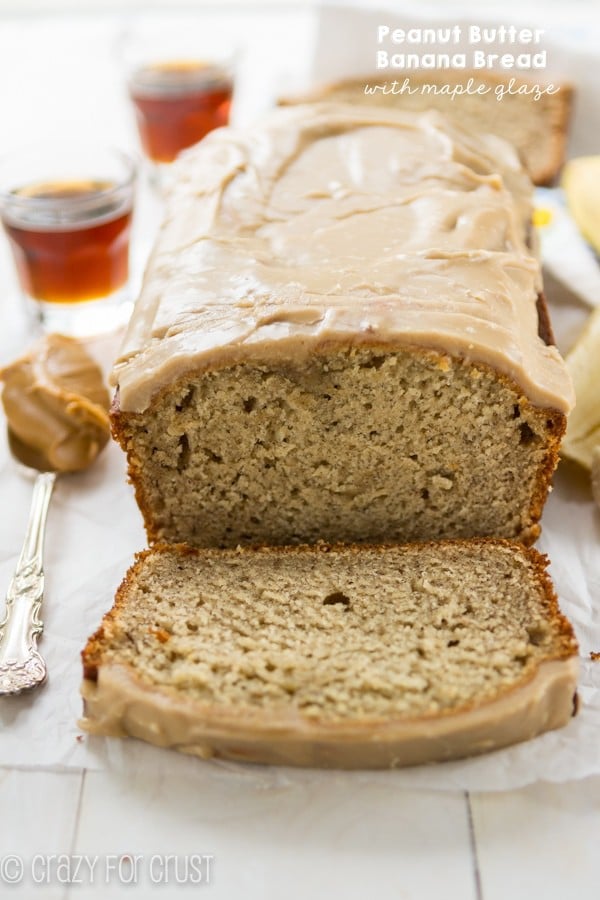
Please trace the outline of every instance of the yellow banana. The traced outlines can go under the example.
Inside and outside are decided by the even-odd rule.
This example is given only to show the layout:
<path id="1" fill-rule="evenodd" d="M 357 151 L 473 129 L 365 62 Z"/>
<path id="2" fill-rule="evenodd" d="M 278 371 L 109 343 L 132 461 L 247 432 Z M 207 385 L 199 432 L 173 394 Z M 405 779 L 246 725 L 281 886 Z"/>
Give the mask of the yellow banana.
<path id="1" fill-rule="evenodd" d="M 564 168 L 561 181 L 569 210 L 582 234 L 598 253 L 600 253 L 600 156 L 578 157 L 569 161 Z"/>
<path id="2" fill-rule="evenodd" d="M 561 448 L 563 454 L 591 470 L 596 447 L 600 456 L 600 308 L 592 313 L 582 334 L 566 358 L 566 363 L 574 383 L 576 398 L 576 406 L 569 416 L 566 435 Z"/>

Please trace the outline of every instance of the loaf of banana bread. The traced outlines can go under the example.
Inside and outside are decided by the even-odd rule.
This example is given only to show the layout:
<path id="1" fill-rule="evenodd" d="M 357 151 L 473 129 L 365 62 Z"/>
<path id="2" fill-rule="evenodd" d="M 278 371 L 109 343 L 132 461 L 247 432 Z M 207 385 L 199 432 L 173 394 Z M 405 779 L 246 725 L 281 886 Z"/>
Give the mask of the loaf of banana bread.
<path id="1" fill-rule="evenodd" d="M 167 204 L 167 212 L 113 377 L 117 389 L 112 413 L 113 431 L 125 451 L 149 539 L 212 546 L 311 543 L 317 541 L 379 542 L 485 536 L 534 541 L 572 397 L 570 380 L 556 348 L 540 335 L 541 272 L 531 241 L 531 184 L 513 148 L 495 136 L 470 135 L 437 114 L 322 103 L 279 110 L 250 132 L 219 129 L 184 156 Z"/>

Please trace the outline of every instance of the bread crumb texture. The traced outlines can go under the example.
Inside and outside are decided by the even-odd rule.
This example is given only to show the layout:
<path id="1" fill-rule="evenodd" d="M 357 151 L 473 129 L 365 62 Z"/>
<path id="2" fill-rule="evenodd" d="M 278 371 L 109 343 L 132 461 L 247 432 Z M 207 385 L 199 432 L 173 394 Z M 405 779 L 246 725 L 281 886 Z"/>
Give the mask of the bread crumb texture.
<path id="1" fill-rule="evenodd" d="M 415 348 L 396 350 L 364 348 L 329 350 L 289 364 L 246 364 L 215 371 L 193 373 L 159 393 L 146 413 L 115 413 L 114 431 L 128 455 L 130 475 L 151 541 L 187 542 L 207 547 L 265 544 L 286 545 L 330 541 L 375 543 L 481 536 L 534 540 L 565 423 L 562 414 L 533 406 L 510 381 L 481 365 Z"/>
<path id="2" fill-rule="evenodd" d="M 127 666 L 142 684 L 213 706 L 240 711 L 296 712 L 300 717 L 330 721 L 432 716 L 481 704 L 532 678 L 542 660 L 568 658 L 576 648 L 571 628 L 559 612 L 540 554 L 500 542 L 479 542 L 380 548 L 315 548 L 209 551 L 162 547 L 141 555 L 117 595 L 117 603 L 83 653 L 87 678 L 96 677 L 98 668 L 116 663 Z"/>

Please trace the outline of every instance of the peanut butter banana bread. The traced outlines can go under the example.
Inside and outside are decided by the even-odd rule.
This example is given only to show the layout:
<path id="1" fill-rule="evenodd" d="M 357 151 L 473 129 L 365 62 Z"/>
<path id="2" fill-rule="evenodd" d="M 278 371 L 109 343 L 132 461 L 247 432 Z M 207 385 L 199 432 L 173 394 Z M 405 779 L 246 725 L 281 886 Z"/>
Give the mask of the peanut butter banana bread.
<path id="1" fill-rule="evenodd" d="M 557 350 L 540 338 L 537 306 L 542 286 L 539 263 L 530 248 L 531 184 L 510 145 L 492 136 L 471 137 L 435 113 L 417 115 L 386 109 L 317 104 L 278 110 L 257 130 L 246 133 L 220 128 L 184 157 L 113 379 L 117 389 L 112 415 L 113 432 L 124 448 L 149 539 L 212 546 L 330 542 L 380 542 L 482 536 L 534 540 L 572 398 L 571 382 Z"/>
<path id="2" fill-rule="evenodd" d="M 543 557 L 518 545 L 493 540 L 384 547 L 326 547 L 218 551 L 159 546 L 140 555 L 117 594 L 115 605 L 83 652 L 85 713 L 83 727 L 94 733 L 134 737 L 203 757 L 216 756 L 252 762 L 342 768 L 393 767 L 450 759 L 493 750 L 564 725 L 573 714 L 577 672 L 576 643 L 570 626 L 559 611 Z"/>
<path id="3" fill-rule="evenodd" d="M 504 75 L 499 73 L 457 70 L 412 70 L 402 73 L 376 72 L 367 77 L 347 79 L 325 86 L 301 97 L 280 99 L 282 105 L 311 102 L 341 102 L 415 111 L 438 110 L 472 134 L 492 133 L 512 143 L 518 151 L 534 183 L 540 185 L 551 184 L 556 178 L 564 161 L 574 90 L 566 82 L 544 83 L 524 76 Z"/>

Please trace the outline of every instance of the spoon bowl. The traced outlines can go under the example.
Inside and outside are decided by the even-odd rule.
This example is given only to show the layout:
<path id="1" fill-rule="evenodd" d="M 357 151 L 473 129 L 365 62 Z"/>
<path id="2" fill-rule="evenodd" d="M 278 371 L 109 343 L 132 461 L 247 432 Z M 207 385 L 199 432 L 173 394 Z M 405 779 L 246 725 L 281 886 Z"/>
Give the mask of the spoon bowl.
<path id="1" fill-rule="evenodd" d="M 47 460 L 44 455 L 21 440 L 15 432 L 8 426 L 7 433 L 8 445 L 13 458 L 19 465 L 25 469 L 28 475 L 35 477 L 40 473 L 53 471 L 49 466 Z"/>

